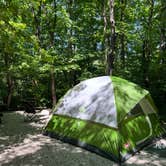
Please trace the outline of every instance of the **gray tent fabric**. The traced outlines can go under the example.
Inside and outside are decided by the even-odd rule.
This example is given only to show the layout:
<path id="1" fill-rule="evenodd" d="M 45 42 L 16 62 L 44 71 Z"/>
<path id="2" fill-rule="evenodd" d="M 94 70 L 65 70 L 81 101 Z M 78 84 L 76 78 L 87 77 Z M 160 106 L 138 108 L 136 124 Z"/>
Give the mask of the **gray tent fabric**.
<path id="1" fill-rule="evenodd" d="M 113 92 L 113 85 L 111 81 L 110 77 L 106 76 L 102 77 L 100 77 L 94 78 L 84 81 L 79 84 L 66 94 L 58 108 L 55 114 L 66 115 L 72 117 L 79 118 L 77 119 L 89 120 L 107 125 L 111 127 L 117 128 L 117 113 L 115 104 L 115 100 Z M 73 100 L 73 98 L 77 99 L 78 100 Z"/>

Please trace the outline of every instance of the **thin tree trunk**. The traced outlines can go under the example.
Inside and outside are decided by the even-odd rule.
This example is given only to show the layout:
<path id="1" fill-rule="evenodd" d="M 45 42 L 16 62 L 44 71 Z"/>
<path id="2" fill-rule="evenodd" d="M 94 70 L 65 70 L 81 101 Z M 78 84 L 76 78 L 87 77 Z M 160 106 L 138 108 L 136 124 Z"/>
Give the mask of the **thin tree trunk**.
<path id="1" fill-rule="evenodd" d="M 8 91 L 6 100 L 7 108 L 9 108 L 10 107 L 13 93 L 14 87 L 14 82 L 11 75 L 10 71 L 8 70 L 9 68 L 9 64 L 10 66 L 9 61 L 9 57 L 5 52 L 4 58 L 6 69 L 7 69 L 6 74 L 7 88 L 7 93 Z"/>
<path id="2" fill-rule="evenodd" d="M 104 52 L 105 58 L 104 56 L 106 66 L 106 70 L 105 73 L 107 73 L 107 69 L 108 65 L 107 67 L 108 62 L 107 64 L 108 49 L 108 43 L 109 39 L 108 41 L 107 27 L 108 24 L 107 19 L 106 4 L 107 1 L 103 0 L 102 3 L 103 10 L 102 8 L 103 12 L 102 10 L 103 20 L 104 25 L 103 30 L 104 37 L 103 40 L 103 46 Z"/>
<path id="3" fill-rule="evenodd" d="M 166 15 L 166 5 L 163 0 L 161 1 L 161 5 L 160 20 L 160 58 L 161 56 L 160 61 L 161 64 L 165 64 L 166 62 L 166 56 L 165 58 L 166 54 L 166 30 L 165 26 L 166 28 L 166 23 L 165 19 Z"/>
<path id="4" fill-rule="evenodd" d="M 67 32 L 69 36 L 68 45 L 68 56 L 73 57 L 73 56 L 76 52 L 76 47 L 75 43 L 71 40 L 69 39 L 73 37 L 74 39 L 75 35 L 75 30 L 71 27 L 72 28 L 68 28 L 68 32 Z M 75 1 L 73 0 L 68 0 L 67 7 L 67 11 L 69 16 L 71 20 L 76 21 L 77 18 L 76 17 L 73 12 L 75 5 Z M 69 83 L 70 86 L 74 86 L 76 83 L 76 72 L 74 71 L 72 71 L 67 74 L 67 79 Z"/>
<path id="5" fill-rule="evenodd" d="M 54 66 L 53 68 L 52 66 L 51 73 L 51 91 L 52 101 L 53 107 L 55 105 L 57 101 L 56 94 L 55 80 Z"/>
<path id="6" fill-rule="evenodd" d="M 71 56 L 73 55 L 73 49 L 74 47 L 72 41 L 70 39 L 73 35 L 73 33 L 72 28 L 68 28 L 67 31 L 67 35 L 69 36 L 68 43 L 68 55 Z M 73 15 L 72 9 L 73 1 L 74 0 L 68 0 L 67 5 L 67 11 L 70 19 L 72 19 Z"/>
<path id="7" fill-rule="evenodd" d="M 11 76 L 9 72 L 7 75 L 8 92 L 7 101 L 7 107 L 10 108 L 12 98 L 14 87 L 14 81 L 13 81 Z"/>
<path id="8" fill-rule="evenodd" d="M 40 47 L 41 45 L 41 19 L 42 5 L 42 1 L 40 1 L 40 4 L 38 8 L 37 13 L 35 13 L 35 10 L 32 6 L 32 10 L 34 19 L 35 31 L 36 31 L 35 34 L 37 36 L 39 43 Z"/>
<path id="9" fill-rule="evenodd" d="M 143 78 L 144 84 L 147 89 L 149 86 L 148 70 L 149 66 L 149 60 L 147 59 L 147 55 L 148 45 L 146 40 L 143 41 L 142 50 L 142 64 Z"/>
<path id="10" fill-rule="evenodd" d="M 150 6 L 149 15 L 147 19 L 147 27 L 144 41 L 143 42 L 143 63 L 142 61 L 143 69 L 143 74 L 144 84 L 146 88 L 149 88 L 150 81 L 149 78 L 149 67 L 151 59 L 152 53 L 152 46 L 151 42 L 152 36 L 151 37 L 152 29 L 153 16 L 154 10 L 154 0 L 150 0 Z"/>
<path id="11" fill-rule="evenodd" d="M 122 67 L 125 68 L 125 36 L 123 32 L 122 32 L 120 36 L 121 49 L 120 54 L 121 59 Z M 125 7 L 126 5 L 124 0 L 121 0 L 121 7 L 122 5 L 121 10 L 121 14 L 120 21 L 123 22 L 124 20 L 124 13 Z"/>
<path id="12" fill-rule="evenodd" d="M 54 67 L 55 69 L 54 65 L 54 61 L 53 63 L 50 71 L 51 79 L 51 92 L 52 104 L 53 106 L 57 103 L 56 90 L 55 76 Z M 57 8 L 56 4 L 56 0 L 53 1 L 54 11 L 54 21 L 52 22 L 50 22 L 50 27 L 51 25 L 49 33 L 50 35 L 50 47 L 52 47 L 53 49 L 55 42 L 54 33 L 54 29 L 56 26 L 56 18 L 57 20 L 56 15 L 56 8 Z"/>
<path id="13" fill-rule="evenodd" d="M 107 73 L 108 75 L 112 75 L 112 72 L 114 67 L 115 51 L 116 37 L 115 30 L 115 26 L 114 11 L 114 0 L 110 0 L 110 5 L 109 3 L 110 7 L 110 27 L 111 31 L 110 42 L 110 50 L 107 57 Z"/>
<path id="14" fill-rule="evenodd" d="M 124 34 L 121 34 L 121 52 L 120 53 L 121 57 L 121 61 L 123 69 L 125 68 L 125 45 Z"/>

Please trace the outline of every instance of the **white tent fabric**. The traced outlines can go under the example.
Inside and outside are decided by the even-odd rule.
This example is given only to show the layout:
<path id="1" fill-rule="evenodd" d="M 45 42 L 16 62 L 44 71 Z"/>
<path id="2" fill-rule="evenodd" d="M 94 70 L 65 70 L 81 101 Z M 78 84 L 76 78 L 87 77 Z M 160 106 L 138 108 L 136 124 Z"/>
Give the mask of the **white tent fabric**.
<path id="1" fill-rule="evenodd" d="M 71 117 L 80 119 L 87 120 L 104 124 L 108 126 L 117 128 L 117 113 L 115 104 L 115 100 L 113 90 L 113 85 L 109 76 L 105 76 L 103 77 L 99 77 L 87 80 L 82 82 L 76 86 L 70 91 L 66 94 L 64 98 L 60 102 L 57 108 L 58 108 L 55 112 L 55 114 L 64 115 Z"/>

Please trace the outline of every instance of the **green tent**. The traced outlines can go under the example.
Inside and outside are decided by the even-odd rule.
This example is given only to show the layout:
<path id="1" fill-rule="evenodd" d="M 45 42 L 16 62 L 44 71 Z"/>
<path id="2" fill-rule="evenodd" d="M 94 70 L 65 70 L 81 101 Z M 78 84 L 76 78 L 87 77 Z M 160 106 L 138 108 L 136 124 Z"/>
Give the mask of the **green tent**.
<path id="1" fill-rule="evenodd" d="M 128 158 L 135 152 L 144 146 L 155 137 L 163 133 L 163 130 L 159 123 L 158 119 L 157 110 L 148 91 L 141 88 L 137 85 L 126 80 L 116 77 L 103 76 L 86 80 L 80 83 L 70 90 L 67 93 L 59 102 L 55 108 L 52 116 L 45 129 L 45 134 L 55 137 L 59 139 L 85 148 L 101 155 L 119 162 L 125 161 Z"/>

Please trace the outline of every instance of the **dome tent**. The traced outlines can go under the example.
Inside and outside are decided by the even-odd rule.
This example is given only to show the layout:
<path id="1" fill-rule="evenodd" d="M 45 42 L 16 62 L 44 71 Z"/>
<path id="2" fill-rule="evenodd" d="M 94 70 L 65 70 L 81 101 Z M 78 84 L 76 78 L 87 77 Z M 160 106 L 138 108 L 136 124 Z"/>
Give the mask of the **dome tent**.
<path id="1" fill-rule="evenodd" d="M 132 155 L 135 152 L 147 143 L 151 139 L 162 134 L 163 130 L 160 125 L 158 119 L 157 110 L 150 96 L 149 92 L 141 88 L 137 85 L 126 80 L 116 77 L 103 76 L 86 80 L 80 83 L 70 90 L 67 93 L 59 102 L 55 108 L 52 116 L 45 129 L 45 134 L 82 147 L 106 157 L 114 160 L 120 162 L 124 161 Z"/>

